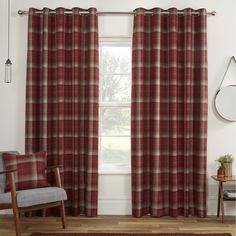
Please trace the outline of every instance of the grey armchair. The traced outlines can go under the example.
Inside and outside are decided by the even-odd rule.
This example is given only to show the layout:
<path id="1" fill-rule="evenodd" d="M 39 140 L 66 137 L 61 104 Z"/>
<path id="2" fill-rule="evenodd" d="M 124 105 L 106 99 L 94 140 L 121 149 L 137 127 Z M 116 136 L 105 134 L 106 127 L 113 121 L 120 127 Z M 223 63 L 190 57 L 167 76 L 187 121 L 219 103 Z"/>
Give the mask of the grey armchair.
<path id="1" fill-rule="evenodd" d="M 4 162 L 2 158 L 2 152 L 0 152 L 0 210 L 7 209 L 13 209 L 13 214 L 16 232 L 16 236 L 21 236 L 20 217 L 20 213 L 25 212 L 42 209 L 45 209 L 53 207 L 60 207 L 60 212 L 62 223 L 62 227 L 66 229 L 66 219 L 65 214 L 64 201 L 67 200 L 67 195 L 65 191 L 61 186 L 61 182 L 60 175 L 58 167 L 53 167 L 47 168 L 47 171 L 53 171 L 55 177 L 56 183 L 56 187 L 48 187 L 32 189 L 17 191 L 14 182 L 14 174 L 17 170 L 6 171 L 5 169 Z M 9 175 L 10 187 L 10 192 L 4 192 L 5 189 L 6 175 Z M 11 153 L 19 154 L 17 152 L 11 151 Z"/>

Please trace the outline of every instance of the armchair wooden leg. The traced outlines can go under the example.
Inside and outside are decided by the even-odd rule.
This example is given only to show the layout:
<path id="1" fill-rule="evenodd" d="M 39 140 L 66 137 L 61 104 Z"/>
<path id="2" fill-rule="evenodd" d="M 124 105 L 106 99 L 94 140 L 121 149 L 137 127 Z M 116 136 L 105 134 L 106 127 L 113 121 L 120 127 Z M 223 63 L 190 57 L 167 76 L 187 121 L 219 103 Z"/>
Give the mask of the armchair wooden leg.
<path id="1" fill-rule="evenodd" d="M 60 213 L 62 222 L 62 226 L 64 230 L 67 226 L 66 220 L 65 211 L 64 201 L 61 201 L 60 209 Z"/>
<path id="2" fill-rule="evenodd" d="M 13 204 L 13 213 L 15 228 L 16 232 L 16 236 L 21 236 L 21 230 L 20 225 L 19 212 L 17 206 Z"/>
<path id="3" fill-rule="evenodd" d="M 15 226 L 16 234 L 16 236 L 20 236 L 21 235 L 20 222 L 19 215 L 19 211 L 17 206 L 16 191 L 14 176 L 14 173 L 12 172 L 8 175 L 9 177 L 10 187 L 12 203 L 13 214 Z"/>

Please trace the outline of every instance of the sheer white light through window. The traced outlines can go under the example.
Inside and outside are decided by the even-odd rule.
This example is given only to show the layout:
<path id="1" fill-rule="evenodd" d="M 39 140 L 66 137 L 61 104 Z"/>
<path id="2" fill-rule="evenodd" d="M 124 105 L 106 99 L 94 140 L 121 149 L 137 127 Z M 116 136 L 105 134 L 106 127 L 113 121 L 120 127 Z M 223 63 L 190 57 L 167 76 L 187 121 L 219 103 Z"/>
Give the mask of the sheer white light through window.
<path id="1" fill-rule="evenodd" d="M 130 118 L 131 86 L 131 50 L 130 41 L 120 41 L 110 42 L 106 41 L 100 42 L 99 60 L 100 74 L 100 87 L 99 118 L 99 171 L 102 172 L 117 173 L 130 172 L 130 155 L 131 157 L 130 148 Z"/>

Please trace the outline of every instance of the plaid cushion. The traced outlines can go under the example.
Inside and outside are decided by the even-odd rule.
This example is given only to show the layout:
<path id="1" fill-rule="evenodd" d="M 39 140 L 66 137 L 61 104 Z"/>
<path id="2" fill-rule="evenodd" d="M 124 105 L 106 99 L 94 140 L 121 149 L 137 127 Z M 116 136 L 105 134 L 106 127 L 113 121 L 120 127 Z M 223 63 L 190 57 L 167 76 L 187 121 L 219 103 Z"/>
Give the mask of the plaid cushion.
<path id="1" fill-rule="evenodd" d="M 19 190 L 30 189 L 44 187 L 48 187 L 49 185 L 46 179 L 45 171 L 46 163 L 46 151 L 42 151 L 32 154 L 19 155 L 15 154 L 7 153 L 3 153 L 3 158 L 6 170 L 16 169 L 17 171 L 15 175 L 15 181 L 16 189 Z M 10 187 L 8 179 L 7 179 L 5 191 L 7 192 L 10 191 Z"/>

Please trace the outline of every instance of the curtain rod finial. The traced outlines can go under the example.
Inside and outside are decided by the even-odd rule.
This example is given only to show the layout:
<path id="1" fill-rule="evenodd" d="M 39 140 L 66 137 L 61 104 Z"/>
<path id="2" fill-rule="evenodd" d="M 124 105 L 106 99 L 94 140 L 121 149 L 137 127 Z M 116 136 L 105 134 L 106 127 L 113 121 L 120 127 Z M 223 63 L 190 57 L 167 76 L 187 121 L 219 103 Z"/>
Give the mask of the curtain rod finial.
<path id="1" fill-rule="evenodd" d="M 216 11 L 212 11 L 211 14 L 213 16 L 217 15 L 216 14 Z"/>
<path id="2" fill-rule="evenodd" d="M 18 10 L 18 14 L 20 15 L 24 15 L 24 11 L 22 10 Z"/>

